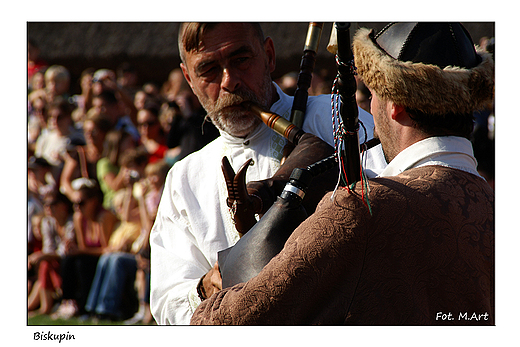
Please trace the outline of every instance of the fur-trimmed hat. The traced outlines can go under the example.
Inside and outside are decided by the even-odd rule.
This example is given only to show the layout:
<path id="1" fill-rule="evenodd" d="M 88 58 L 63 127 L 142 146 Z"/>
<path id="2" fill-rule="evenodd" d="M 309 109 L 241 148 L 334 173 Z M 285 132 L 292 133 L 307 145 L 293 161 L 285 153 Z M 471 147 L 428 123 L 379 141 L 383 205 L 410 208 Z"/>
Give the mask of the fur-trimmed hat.
<path id="1" fill-rule="evenodd" d="M 492 100 L 494 88 L 494 62 L 489 54 L 476 51 L 469 34 L 461 24 L 455 23 L 399 23 L 388 25 L 375 36 L 373 31 L 365 28 L 359 29 L 353 38 L 353 52 L 357 71 L 364 83 L 380 97 L 400 105 L 429 114 L 468 114 L 480 109 Z"/>

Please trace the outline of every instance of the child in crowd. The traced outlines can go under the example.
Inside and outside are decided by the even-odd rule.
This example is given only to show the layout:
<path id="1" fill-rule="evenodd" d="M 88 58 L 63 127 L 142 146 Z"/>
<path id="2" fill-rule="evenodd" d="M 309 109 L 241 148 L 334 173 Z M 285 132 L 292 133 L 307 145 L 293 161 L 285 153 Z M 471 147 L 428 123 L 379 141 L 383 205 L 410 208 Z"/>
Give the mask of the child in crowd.
<path id="1" fill-rule="evenodd" d="M 125 322 L 127 324 L 135 324 L 141 322 L 144 324 L 150 324 L 153 320 L 150 310 L 150 303 L 149 299 L 150 293 L 150 253 L 149 236 L 155 218 L 162 193 L 166 176 L 171 166 L 165 160 L 148 164 L 145 169 L 145 178 L 134 185 L 133 194 L 138 203 L 142 228 L 140 237 L 134 244 L 136 252 L 137 269 L 136 278 L 136 282 L 139 299 L 139 310 L 133 317 Z"/>
<path id="2" fill-rule="evenodd" d="M 72 220 L 73 211 L 72 204 L 64 195 L 58 193 L 54 196 L 49 196 L 45 201 L 45 215 L 40 215 L 34 226 L 37 226 L 41 237 L 42 245 L 41 249 L 30 254 L 28 258 L 28 265 L 29 269 L 34 269 L 37 274 L 37 279 L 30 291 L 28 302 L 28 311 L 40 314 L 49 314 L 53 306 L 55 299 L 61 298 L 62 288 L 62 280 L 60 272 L 60 266 L 61 260 L 66 254 L 70 254 L 76 251 L 74 228 Z M 35 311 L 38 307 L 39 311 Z"/>

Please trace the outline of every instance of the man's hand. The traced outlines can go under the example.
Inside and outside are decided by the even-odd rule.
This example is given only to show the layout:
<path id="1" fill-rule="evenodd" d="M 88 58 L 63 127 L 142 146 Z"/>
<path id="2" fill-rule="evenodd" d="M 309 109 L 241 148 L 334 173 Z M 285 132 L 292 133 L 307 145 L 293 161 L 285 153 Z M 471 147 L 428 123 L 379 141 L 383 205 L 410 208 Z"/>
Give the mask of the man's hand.
<path id="1" fill-rule="evenodd" d="M 218 266 L 218 262 L 216 262 L 213 268 L 204 276 L 203 281 L 203 285 L 205 294 L 205 298 L 209 298 L 213 294 L 217 292 L 222 289 L 222 281 L 220 273 Z"/>

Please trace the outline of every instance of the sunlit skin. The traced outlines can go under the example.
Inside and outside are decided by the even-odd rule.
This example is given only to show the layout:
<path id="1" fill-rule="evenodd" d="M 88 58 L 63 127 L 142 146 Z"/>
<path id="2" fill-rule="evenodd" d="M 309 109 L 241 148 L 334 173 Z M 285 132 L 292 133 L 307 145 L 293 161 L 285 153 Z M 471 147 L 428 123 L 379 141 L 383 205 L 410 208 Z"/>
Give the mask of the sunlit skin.
<path id="1" fill-rule="evenodd" d="M 390 131 L 387 116 L 387 109 L 388 103 L 380 99 L 377 95 L 372 92 L 372 95 L 370 103 L 370 110 L 373 116 L 374 122 L 374 137 L 380 139 L 384 155 L 387 163 L 393 159 L 394 155 L 394 151 L 393 146 L 394 142 L 389 138 L 391 132 Z"/>
<path id="2" fill-rule="evenodd" d="M 243 23 L 229 23 L 218 25 L 205 33 L 200 50 L 196 52 L 185 52 L 185 62 L 180 65 L 186 79 L 210 118 L 217 127 L 236 137 L 245 137 L 257 127 L 261 121 L 241 104 L 245 101 L 252 101 L 269 108 L 275 100 L 276 92 L 271 82 L 270 73 L 274 71 L 275 65 L 275 54 L 273 41 L 268 37 L 263 44 L 254 36 L 252 28 Z"/>
<path id="3" fill-rule="evenodd" d="M 379 138 L 381 142 L 382 147 L 386 161 L 389 163 L 403 150 L 409 146 L 428 137 L 416 128 L 413 121 L 403 106 L 397 105 L 391 101 L 387 101 L 382 99 L 371 89 L 372 94 L 370 108 L 374 121 L 374 137 Z"/>

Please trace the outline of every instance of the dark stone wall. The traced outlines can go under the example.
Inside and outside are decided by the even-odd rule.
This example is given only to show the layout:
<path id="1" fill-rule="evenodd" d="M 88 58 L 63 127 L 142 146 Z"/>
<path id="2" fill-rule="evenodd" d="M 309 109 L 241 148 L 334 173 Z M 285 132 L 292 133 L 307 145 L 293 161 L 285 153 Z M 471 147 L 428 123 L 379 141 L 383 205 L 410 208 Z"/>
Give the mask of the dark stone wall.
<path id="1" fill-rule="evenodd" d="M 41 50 L 41 56 L 50 64 L 60 64 L 68 68 L 72 75 L 71 87 L 74 92 L 79 91 L 78 79 L 82 71 L 88 67 L 116 69 L 122 62 L 130 62 L 137 68 L 142 82 L 154 82 L 160 86 L 167 78 L 170 71 L 179 66 L 180 60 L 178 55 L 177 38 L 179 23 L 146 22 L 27 22 L 28 37 L 36 41 Z M 275 79 L 288 72 L 298 70 L 305 41 L 308 23 L 304 22 L 267 22 L 262 24 L 265 35 L 273 38 L 277 56 L 277 66 L 273 75 Z M 330 75 L 335 76 L 335 63 L 333 55 L 325 50 L 329 39 L 332 23 L 325 23 L 318 53 L 315 71 L 327 70 Z M 479 23 L 464 23 L 476 44 L 482 36 L 494 37 L 495 26 L 493 21 Z M 364 23 L 352 23 L 351 34 L 359 27 L 382 28 L 386 23 L 380 22 Z"/>

